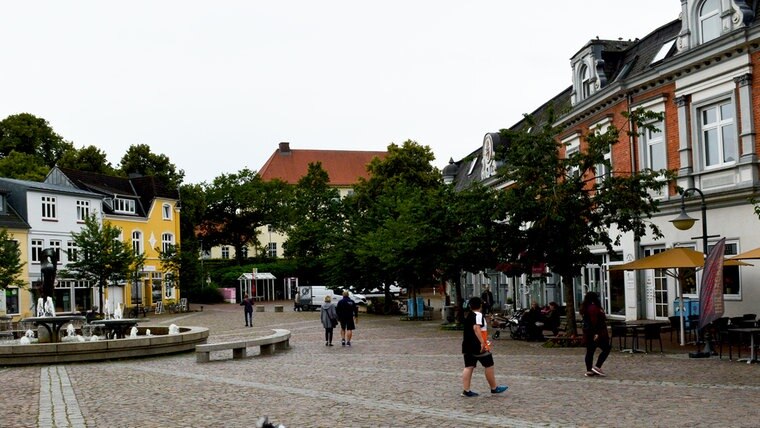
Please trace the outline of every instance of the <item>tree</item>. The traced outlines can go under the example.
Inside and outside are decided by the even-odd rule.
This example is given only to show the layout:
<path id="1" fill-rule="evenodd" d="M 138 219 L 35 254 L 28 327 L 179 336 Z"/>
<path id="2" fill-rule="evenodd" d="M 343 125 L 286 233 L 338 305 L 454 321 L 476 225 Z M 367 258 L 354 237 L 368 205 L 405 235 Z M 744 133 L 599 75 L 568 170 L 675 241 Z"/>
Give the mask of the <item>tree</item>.
<path id="1" fill-rule="evenodd" d="M 58 166 L 73 169 L 107 175 L 115 175 L 116 171 L 108 160 L 105 152 L 95 146 L 91 145 L 80 149 L 73 148 L 64 152 L 62 156 L 58 162 Z"/>
<path id="2" fill-rule="evenodd" d="M 175 166 L 165 154 L 154 154 L 148 145 L 144 144 L 130 145 L 130 147 L 122 158 L 119 165 L 119 170 L 125 175 L 136 173 L 145 176 L 154 176 L 158 178 L 166 184 L 167 188 L 177 188 L 181 185 L 184 178 L 184 171 Z"/>
<path id="3" fill-rule="evenodd" d="M 285 256 L 295 258 L 298 262 L 299 270 L 306 273 L 306 281 L 321 282 L 324 269 L 324 259 L 326 252 L 339 240 L 336 231 L 339 220 L 340 196 L 338 190 L 330 186 L 328 173 L 322 168 L 321 162 L 314 164 L 309 164 L 307 174 L 300 179 L 294 189 L 292 203 L 288 211 L 290 215 L 289 223 L 286 227 L 288 239 L 284 245 Z"/>
<path id="4" fill-rule="evenodd" d="M 14 114 L 0 121 L 0 157 L 6 157 L 14 151 L 31 155 L 37 158 L 44 167 L 53 168 L 65 151 L 72 148 L 72 144 L 64 141 L 62 137 L 54 132 L 46 120 L 27 113 Z"/>
<path id="5" fill-rule="evenodd" d="M 575 307 L 572 279 L 579 274 L 583 266 L 594 261 L 590 246 L 604 245 L 611 253 L 613 244 L 618 244 L 623 233 L 632 232 L 635 239 L 645 234 L 648 228 L 656 238 L 663 235 L 655 225 L 648 221 L 658 209 L 658 203 L 649 193 L 662 188 L 670 174 L 665 171 L 614 171 L 609 158 L 605 156 L 618 141 L 619 131 L 613 124 L 604 132 L 593 130 L 584 136 L 582 149 L 566 157 L 558 136 L 558 129 L 552 126 L 554 119 L 551 114 L 544 125 L 538 128 L 532 118 L 527 118 L 528 127 L 539 130 L 535 132 L 502 130 L 502 136 L 508 142 L 505 161 L 507 165 L 501 172 L 503 178 L 512 184 L 504 191 L 507 217 L 512 226 L 512 239 L 515 243 L 510 259 L 528 266 L 544 263 L 563 279 L 567 309 L 568 325 L 575 325 Z M 637 111 L 630 116 L 630 123 L 636 124 L 639 129 L 651 128 L 645 121 L 659 117 L 653 113 Z M 618 232 L 616 236 L 610 235 L 613 224 Z"/>
<path id="6" fill-rule="evenodd" d="M 25 286 L 24 280 L 20 278 L 24 264 L 20 258 L 20 250 L 17 242 L 13 240 L 13 236 L 5 229 L 0 229 L 0 291 L 14 286 L 20 288 Z"/>
<path id="7" fill-rule="evenodd" d="M 199 237 L 204 241 L 204 247 L 209 248 L 216 245 L 230 245 L 234 247 L 238 264 L 242 264 L 244 257 L 243 247 L 258 244 L 257 227 L 272 225 L 275 229 L 282 228 L 286 222 L 284 209 L 288 191 L 287 186 L 281 180 L 263 181 L 259 175 L 247 168 L 232 174 L 223 174 L 215 179 L 211 184 L 206 186 L 206 211 L 199 228 Z"/>
<path id="8" fill-rule="evenodd" d="M 340 232 L 340 245 L 336 245 L 326 261 L 331 280 L 341 285 L 354 285 L 360 289 L 384 286 L 387 294 L 389 286 L 396 282 L 414 291 L 420 287 L 434 283 L 439 265 L 439 249 L 445 233 L 442 227 L 441 193 L 442 183 L 439 171 L 431 165 L 434 158 L 431 149 L 410 140 L 399 146 L 391 144 L 385 159 L 375 159 L 367 166 L 371 177 L 367 180 L 361 179 L 354 189 L 354 194 L 344 199 L 343 212 L 345 217 Z"/>
<path id="9" fill-rule="evenodd" d="M 78 279 L 90 281 L 90 285 L 98 284 L 100 298 L 99 307 L 101 315 L 103 311 L 103 288 L 110 280 L 114 283 L 129 280 L 133 272 L 144 263 L 144 255 L 135 255 L 131 246 L 125 242 L 120 240 L 121 230 L 108 222 L 100 223 L 96 213 L 85 219 L 84 225 L 79 233 L 72 232 L 73 243 L 77 249 L 76 255 L 69 253 L 69 260 L 74 259 L 67 266 L 67 270 L 72 272 Z"/>
<path id="10" fill-rule="evenodd" d="M 7 155 L 0 158 L 0 176 L 5 177 L 40 182 L 44 180 L 49 170 L 49 168 L 40 162 L 40 160 L 33 154 L 22 153 L 14 150 Z"/>

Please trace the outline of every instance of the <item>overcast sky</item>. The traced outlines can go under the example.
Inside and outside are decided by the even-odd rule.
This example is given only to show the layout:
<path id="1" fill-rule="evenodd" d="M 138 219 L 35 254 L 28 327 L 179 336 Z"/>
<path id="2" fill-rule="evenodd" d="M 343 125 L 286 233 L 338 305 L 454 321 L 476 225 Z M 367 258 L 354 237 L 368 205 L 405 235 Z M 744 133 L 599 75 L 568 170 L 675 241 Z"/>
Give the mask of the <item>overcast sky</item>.
<path id="1" fill-rule="evenodd" d="M 638 39 L 679 16 L 681 0 L 642 0 L 452 1 L 446 0 L 322 1 L 19 1 L 0 2 L 0 119 L 25 111 L 47 120 L 54 130 L 77 147 L 94 145 L 102 149 L 115 166 L 131 144 L 148 144 L 154 153 L 165 154 L 186 173 L 186 182 L 197 183 L 247 167 L 258 171 L 282 140 L 295 149 L 385 150 L 389 144 L 412 139 L 433 149 L 439 169 L 452 157 L 457 161 L 479 147 L 484 134 L 508 127 L 571 84 L 569 59 L 591 39 Z"/>

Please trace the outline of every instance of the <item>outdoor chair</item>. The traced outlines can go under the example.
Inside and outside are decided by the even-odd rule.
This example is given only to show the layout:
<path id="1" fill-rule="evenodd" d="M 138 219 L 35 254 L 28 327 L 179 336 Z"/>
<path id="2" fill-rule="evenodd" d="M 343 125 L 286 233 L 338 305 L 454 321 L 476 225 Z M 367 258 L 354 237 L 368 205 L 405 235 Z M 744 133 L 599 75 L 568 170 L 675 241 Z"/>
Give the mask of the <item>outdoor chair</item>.
<path id="1" fill-rule="evenodd" d="M 627 328 L 624 323 L 612 322 L 614 323 L 610 323 L 611 331 L 611 343 L 614 339 L 616 336 L 618 339 L 619 350 L 623 350 L 623 349 L 627 348 Z"/>
<path id="2" fill-rule="evenodd" d="M 719 321 L 718 326 L 719 359 L 722 359 L 723 345 L 727 343 L 729 350 L 729 360 L 732 360 L 732 350 L 735 345 L 737 348 L 738 358 L 741 358 L 741 348 L 740 346 L 741 334 L 730 330 L 729 327 L 728 318 L 723 317 L 715 321 Z"/>
<path id="3" fill-rule="evenodd" d="M 688 323 L 686 328 L 689 335 L 691 337 L 693 342 L 697 342 L 698 338 L 699 315 L 689 315 L 687 318 Z"/>
<path id="4" fill-rule="evenodd" d="M 644 329 L 645 351 L 649 352 L 653 351 L 653 341 L 658 339 L 660 347 L 660 352 L 663 353 L 663 350 L 661 336 L 661 325 L 657 324 L 644 325 Z"/>
<path id="5" fill-rule="evenodd" d="M 677 337 L 677 339 L 680 332 L 680 316 L 669 316 L 668 319 L 670 323 L 670 341 L 673 342 L 673 334 L 675 333 Z"/>

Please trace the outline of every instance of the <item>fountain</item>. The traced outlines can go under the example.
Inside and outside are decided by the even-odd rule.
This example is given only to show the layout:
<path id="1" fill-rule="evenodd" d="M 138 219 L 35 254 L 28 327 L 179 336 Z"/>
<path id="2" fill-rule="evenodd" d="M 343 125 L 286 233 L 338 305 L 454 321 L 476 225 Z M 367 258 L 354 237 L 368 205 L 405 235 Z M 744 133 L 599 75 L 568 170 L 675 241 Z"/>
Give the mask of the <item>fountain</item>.
<path id="1" fill-rule="evenodd" d="M 0 365 L 56 364 L 69 362 L 92 361 L 151 356 L 194 351 L 196 344 L 206 343 L 209 329 L 201 327 L 179 327 L 173 324 L 169 327 L 152 326 L 150 330 L 137 326 L 137 319 L 122 319 L 123 308 L 120 303 L 114 311 L 114 319 L 97 320 L 85 325 L 86 317 L 76 315 L 56 315 L 53 297 L 57 261 L 54 250 L 48 248 L 41 252 L 42 259 L 41 268 L 43 283 L 41 289 L 37 289 L 39 296 L 34 312 L 38 316 L 21 319 L 21 323 L 28 323 L 37 326 L 37 339 L 34 331 L 30 330 L 18 341 L 13 340 L 11 344 L 0 343 Z M 77 334 L 77 326 L 82 322 L 81 335 Z M 60 331 L 65 324 L 65 336 L 61 337 Z M 130 332 L 129 336 L 124 338 L 127 328 Z M 96 331 L 104 331 L 104 335 L 100 336 Z"/>

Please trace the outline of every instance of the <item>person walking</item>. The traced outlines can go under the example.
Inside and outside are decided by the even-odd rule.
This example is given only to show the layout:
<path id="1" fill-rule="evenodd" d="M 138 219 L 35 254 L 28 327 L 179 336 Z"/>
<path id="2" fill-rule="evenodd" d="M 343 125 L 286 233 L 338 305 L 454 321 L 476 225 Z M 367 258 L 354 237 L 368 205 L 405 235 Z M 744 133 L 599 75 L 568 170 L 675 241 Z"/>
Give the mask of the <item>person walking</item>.
<path id="1" fill-rule="evenodd" d="M 333 329 L 338 323 L 337 313 L 335 307 L 331 302 L 331 296 L 327 295 L 324 298 L 324 302 L 321 308 L 321 314 L 320 316 L 322 324 L 325 330 L 325 336 L 326 346 L 333 346 L 332 342 L 333 338 Z"/>
<path id="2" fill-rule="evenodd" d="M 580 306 L 580 312 L 583 322 L 583 342 L 586 347 L 585 361 L 586 369 L 585 376 L 589 377 L 596 376 L 606 376 L 601 368 L 610 352 L 611 348 L 607 327 L 606 316 L 602 307 L 598 294 L 592 291 L 586 293 L 583 301 Z M 597 360 L 596 365 L 592 365 L 596 348 L 600 348 L 601 352 Z"/>
<path id="3" fill-rule="evenodd" d="M 358 321 L 358 308 L 354 301 L 350 299 L 348 291 L 343 291 L 343 298 L 338 302 L 336 310 L 341 329 L 341 346 L 351 346 L 353 331 L 355 329 L 355 325 Z"/>
<path id="4" fill-rule="evenodd" d="M 471 382 L 474 369 L 479 361 L 484 368 L 486 379 L 490 387 L 492 395 L 502 393 L 509 388 L 505 385 L 497 385 L 494 372 L 494 362 L 486 339 L 482 333 L 482 328 L 486 322 L 482 313 L 480 312 L 482 304 L 481 299 L 477 297 L 473 297 L 469 301 L 468 305 L 470 310 L 465 319 L 462 346 L 462 351 L 465 366 L 462 375 L 463 390 L 460 396 L 467 397 L 475 397 L 480 394 L 471 390 Z"/>
<path id="5" fill-rule="evenodd" d="M 249 297 L 247 293 L 246 293 L 243 300 L 239 305 L 244 306 L 245 326 L 253 327 L 252 323 L 253 315 L 253 300 Z"/>
<path id="6" fill-rule="evenodd" d="M 490 290 L 490 286 L 485 284 L 484 290 L 481 295 L 482 304 L 482 311 L 481 311 L 484 315 L 488 315 L 492 311 L 494 300 L 493 294 Z"/>

